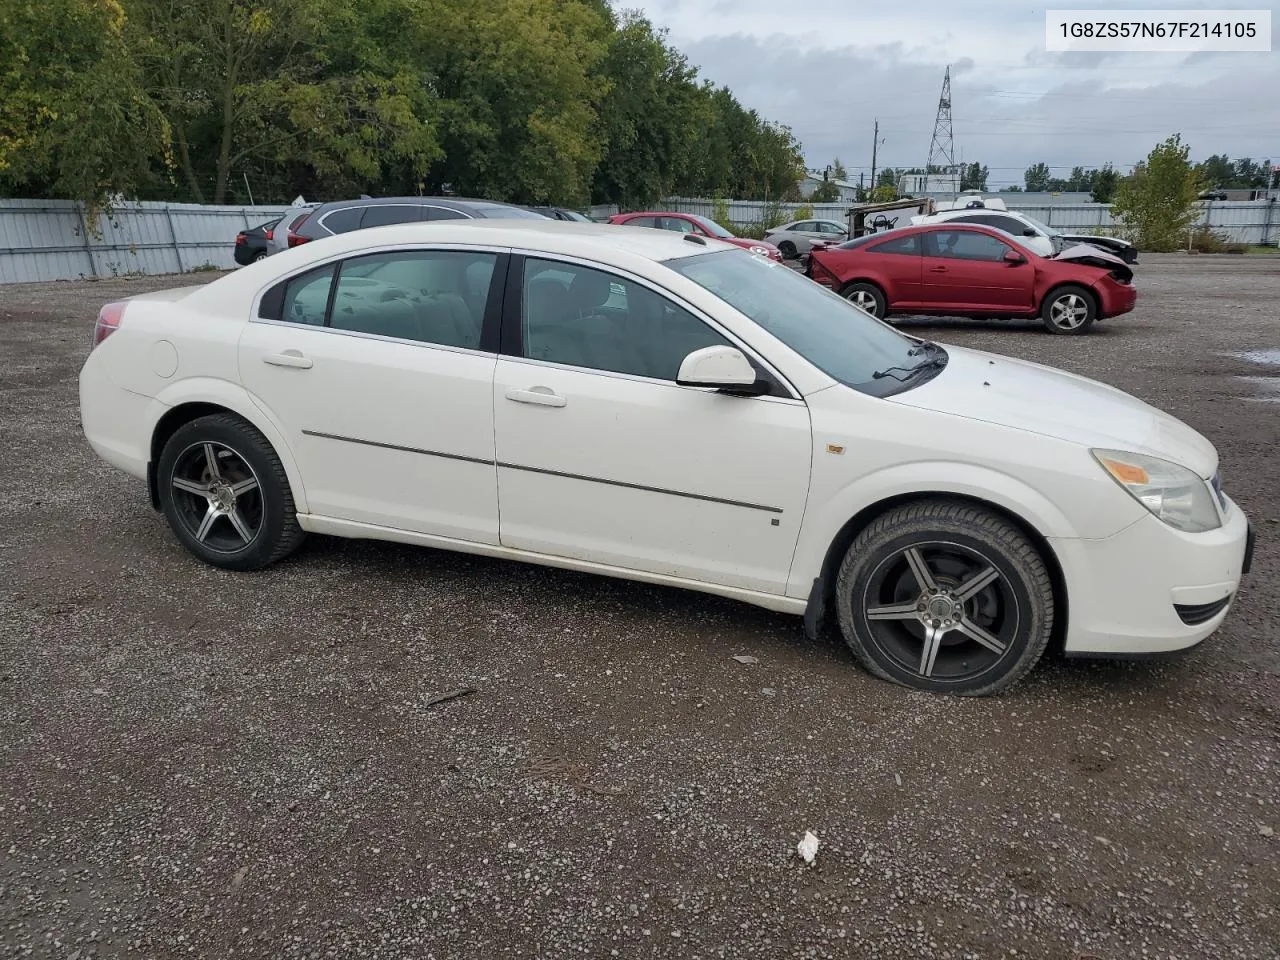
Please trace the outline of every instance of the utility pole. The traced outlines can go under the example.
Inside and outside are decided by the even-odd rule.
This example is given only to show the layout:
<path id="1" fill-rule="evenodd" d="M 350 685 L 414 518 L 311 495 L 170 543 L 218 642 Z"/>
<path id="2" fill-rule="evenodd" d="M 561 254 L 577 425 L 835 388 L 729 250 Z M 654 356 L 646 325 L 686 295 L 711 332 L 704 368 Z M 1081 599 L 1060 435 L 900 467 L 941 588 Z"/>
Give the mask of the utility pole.
<path id="1" fill-rule="evenodd" d="M 876 189 L 876 177 L 877 149 L 879 141 L 878 132 L 878 117 L 875 121 L 873 137 L 873 153 L 872 157 L 870 179 L 871 189 L 873 197 Z"/>

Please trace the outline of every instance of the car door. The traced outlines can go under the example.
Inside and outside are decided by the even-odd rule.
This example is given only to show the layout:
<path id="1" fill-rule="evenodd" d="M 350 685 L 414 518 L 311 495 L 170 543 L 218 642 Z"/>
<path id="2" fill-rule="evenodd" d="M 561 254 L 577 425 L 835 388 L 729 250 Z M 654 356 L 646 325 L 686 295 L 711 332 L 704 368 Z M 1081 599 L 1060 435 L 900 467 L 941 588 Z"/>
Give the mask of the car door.
<path id="1" fill-rule="evenodd" d="M 297 464 L 312 514 L 343 521 L 492 544 L 498 541 L 496 474 L 493 440 L 492 388 L 499 318 L 490 290 L 501 283 L 506 254 L 473 250 L 399 250 L 354 257 L 312 269 L 278 284 L 264 295 L 256 317 L 247 325 L 239 343 L 239 376 L 255 402 L 282 427 Z"/>
<path id="2" fill-rule="evenodd" d="M 895 308 L 909 308 L 919 306 L 923 301 L 922 283 L 923 263 L 921 252 L 920 234 L 904 233 L 867 245 L 864 255 L 874 258 L 873 276 L 881 282 L 890 305 Z"/>
<path id="3" fill-rule="evenodd" d="M 776 594 L 783 594 L 807 494 L 811 454 L 808 407 L 775 377 L 771 396 L 744 397 L 675 384 L 682 358 L 699 348 L 731 342 L 705 319 L 641 279 L 567 260 L 513 257 L 503 317 L 503 349 L 493 384 L 502 545 L 633 570 Z"/>
<path id="4" fill-rule="evenodd" d="M 975 229 L 958 228 L 923 232 L 924 249 L 922 279 L 922 307 L 933 311 L 986 312 L 1016 314 L 1033 312 L 1034 267 L 1024 258 L 1020 263 L 1007 262 L 1003 257 L 1015 247 L 990 233 Z"/>

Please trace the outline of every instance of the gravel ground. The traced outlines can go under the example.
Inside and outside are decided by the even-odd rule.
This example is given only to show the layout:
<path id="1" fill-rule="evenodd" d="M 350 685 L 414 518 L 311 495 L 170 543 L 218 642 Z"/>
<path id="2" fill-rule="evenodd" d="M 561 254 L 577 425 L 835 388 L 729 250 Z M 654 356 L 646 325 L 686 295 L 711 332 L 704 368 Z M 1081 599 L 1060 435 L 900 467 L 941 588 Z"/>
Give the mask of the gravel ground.
<path id="1" fill-rule="evenodd" d="M 1052 338 L 1029 324 L 928 321 L 910 325 L 927 336 L 1054 364 L 1115 384 L 1179 415 L 1219 445 L 1228 489 L 1260 527 L 1255 566 L 1224 629 L 1190 656 L 1164 665 L 1046 661 L 1006 697 L 975 701 L 914 694 L 867 677 L 834 639 L 807 643 L 798 620 L 701 595 L 401 546 L 312 538 L 296 557 L 260 575 L 233 575 L 201 565 L 178 547 L 136 483 L 96 460 L 79 433 L 75 382 L 97 306 L 113 297 L 207 277 L 3 287 L 0 303 L 0 915 L 0 957 L 553 957 L 1280 958 L 1280 596 L 1279 369 L 1239 355 L 1280 347 L 1280 260 L 1147 255 L 1138 269 L 1139 309 L 1083 338 Z M 811 867 L 794 853 L 806 829 L 822 842 Z M 433 705 L 433 697 L 468 686 L 473 694 Z"/>

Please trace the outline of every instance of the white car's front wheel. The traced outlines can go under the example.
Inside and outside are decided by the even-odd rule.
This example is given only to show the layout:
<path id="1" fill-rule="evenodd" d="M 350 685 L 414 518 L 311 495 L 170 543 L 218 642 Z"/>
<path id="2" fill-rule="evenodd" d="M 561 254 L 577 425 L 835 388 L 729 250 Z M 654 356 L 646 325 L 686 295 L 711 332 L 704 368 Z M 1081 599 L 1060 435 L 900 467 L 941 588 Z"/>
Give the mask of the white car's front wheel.
<path id="1" fill-rule="evenodd" d="M 1025 674 L 1038 661 L 1051 636 L 1055 602 L 1049 574 L 1036 548 L 1019 529 L 1003 517 L 968 503 L 939 500 L 911 503 L 890 511 L 871 523 L 848 548 L 836 585 L 837 612 L 843 636 L 858 660 L 874 675 L 917 689 L 973 696 L 1000 692 Z"/>

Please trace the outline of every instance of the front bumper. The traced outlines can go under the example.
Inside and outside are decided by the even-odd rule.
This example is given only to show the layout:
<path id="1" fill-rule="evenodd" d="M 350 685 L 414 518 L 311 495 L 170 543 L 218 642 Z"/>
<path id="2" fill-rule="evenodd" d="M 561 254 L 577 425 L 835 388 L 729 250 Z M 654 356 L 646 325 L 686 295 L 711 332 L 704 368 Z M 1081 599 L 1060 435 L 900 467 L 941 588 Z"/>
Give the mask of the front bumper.
<path id="1" fill-rule="evenodd" d="M 1095 285 L 1095 292 L 1099 295 L 1100 315 L 1105 318 L 1112 317 L 1131 312 L 1136 304 L 1136 288 L 1131 284 L 1123 284 L 1109 280 L 1105 280 Z"/>
<path id="2" fill-rule="evenodd" d="M 1219 628 L 1228 614 L 1242 578 L 1252 560 L 1253 529 L 1242 511 L 1228 499 L 1224 526 L 1198 535 L 1179 532 L 1153 516 L 1145 517 L 1114 536 L 1102 540 L 1054 539 L 1050 542 L 1062 566 L 1067 589 L 1068 619 L 1065 648 L 1068 656 L 1151 656 L 1192 648 Z M 1194 623 L 1183 622 L 1187 609 L 1221 606 L 1212 616 Z"/>

